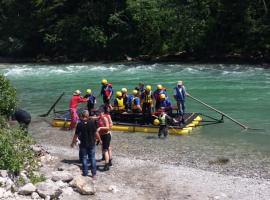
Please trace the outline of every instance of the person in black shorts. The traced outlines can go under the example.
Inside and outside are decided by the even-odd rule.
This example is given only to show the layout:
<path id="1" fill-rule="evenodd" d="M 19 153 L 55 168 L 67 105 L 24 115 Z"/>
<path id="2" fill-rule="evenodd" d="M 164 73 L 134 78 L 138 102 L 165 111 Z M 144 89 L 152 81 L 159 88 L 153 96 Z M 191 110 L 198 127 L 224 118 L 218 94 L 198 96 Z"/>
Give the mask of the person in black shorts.
<path id="1" fill-rule="evenodd" d="M 105 163 L 103 171 L 107 171 L 109 170 L 110 162 L 110 152 L 109 154 L 110 146 L 111 137 L 110 128 L 110 123 L 107 116 L 105 115 L 104 110 L 105 109 L 100 109 L 100 113 L 98 119 L 98 125 L 97 134 L 98 136 L 99 134 L 102 145 L 102 150 L 104 155 L 105 161 Z"/>

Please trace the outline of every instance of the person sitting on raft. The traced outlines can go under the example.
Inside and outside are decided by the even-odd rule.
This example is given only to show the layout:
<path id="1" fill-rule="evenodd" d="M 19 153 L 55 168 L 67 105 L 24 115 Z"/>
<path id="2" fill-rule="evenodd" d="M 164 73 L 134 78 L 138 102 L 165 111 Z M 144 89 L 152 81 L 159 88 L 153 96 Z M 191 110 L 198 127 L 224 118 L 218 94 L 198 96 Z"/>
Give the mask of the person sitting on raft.
<path id="1" fill-rule="evenodd" d="M 151 87 L 150 85 L 147 85 L 144 91 L 141 95 L 142 105 L 142 110 L 144 123 L 149 124 L 150 124 L 151 120 L 152 105 L 153 101 L 153 96 L 152 92 Z"/>
<path id="2" fill-rule="evenodd" d="M 142 112 L 142 107 L 141 109 L 140 103 L 139 92 L 137 90 L 133 90 L 133 95 L 131 103 L 131 108 L 133 113 L 138 113 Z"/>
<path id="3" fill-rule="evenodd" d="M 69 129 L 72 130 L 75 128 L 78 122 L 79 118 L 77 112 L 77 105 L 80 103 L 89 101 L 88 100 L 88 99 L 81 97 L 80 94 L 81 94 L 80 90 L 75 90 L 77 91 L 74 91 L 73 95 L 70 100 L 69 108 L 71 120 L 70 127 Z"/>
<path id="4" fill-rule="evenodd" d="M 112 85 L 111 83 L 107 83 L 109 82 L 105 79 L 104 78 L 101 82 L 102 86 L 101 89 L 100 94 L 103 98 L 103 102 L 105 106 L 106 105 L 111 111 L 112 107 L 110 103 L 110 100 L 113 94 L 113 90 Z"/>
<path id="5" fill-rule="evenodd" d="M 92 94 L 92 90 L 91 89 L 87 89 L 86 91 L 86 95 L 83 97 L 88 99 L 87 104 L 88 111 L 90 116 L 91 116 L 93 115 L 92 110 L 93 110 L 96 103 L 96 97 Z"/>
<path id="6" fill-rule="evenodd" d="M 118 111 L 119 112 L 123 112 L 125 110 L 124 99 L 122 95 L 122 92 L 118 91 L 116 93 L 116 99 L 114 101 L 114 110 Z"/>
<path id="7" fill-rule="evenodd" d="M 167 95 L 166 88 L 165 88 L 160 84 L 158 84 L 157 87 L 158 88 L 154 91 L 153 96 L 154 94 L 155 104 L 155 110 L 157 111 L 160 107 L 160 96 L 161 94 L 165 94 L 165 96 Z"/>
<path id="8" fill-rule="evenodd" d="M 130 109 L 132 99 L 132 95 L 129 95 L 128 92 L 127 88 L 122 88 L 121 90 L 124 103 L 125 109 L 125 111 L 129 111 L 127 110 Z"/>
<path id="9" fill-rule="evenodd" d="M 164 108 L 166 113 L 170 115 L 172 112 L 172 107 L 171 102 L 168 96 L 167 98 L 165 94 L 160 94 L 160 101 L 159 106 L 161 106 L 157 109 Z"/>

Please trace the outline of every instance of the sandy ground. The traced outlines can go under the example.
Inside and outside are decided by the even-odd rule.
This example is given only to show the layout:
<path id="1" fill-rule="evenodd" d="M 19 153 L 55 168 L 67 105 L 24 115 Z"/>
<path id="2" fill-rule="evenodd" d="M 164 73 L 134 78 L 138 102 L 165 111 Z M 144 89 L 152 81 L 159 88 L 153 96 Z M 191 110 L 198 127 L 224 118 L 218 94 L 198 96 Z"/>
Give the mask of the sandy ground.
<path id="1" fill-rule="evenodd" d="M 151 150 L 145 150 L 145 148 L 141 148 L 141 153 L 139 150 L 134 154 L 126 154 L 122 149 L 126 144 L 117 145 L 117 137 L 114 137 L 114 150 L 113 167 L 107 172 L 98 171 L 96 184 L 98 191 L 96 195 L 90 199 L 126 199 L 181 199 L 199 200 L 210 199 L 233 199 L 237 200 L 241 199 L 252 200 L 270 200 L 270 180 L 259 178 L 246 178 L 242 176 L 233 176 L 226 174 L 189 167 L 182 165 L 177 165 L 167 161 L 160 162 L 151 152 Z M 55 128 L 52 128 L 45 122 L 38 121 L 31 124 L 30 131 L 38 142 L 45 146 L 51 153 L 59 158 L 58 162 L 71 163 L 77 163 L 78 155 L 78 148 L 71 149 L 69 146 L 73 133 Z M 114 192 L 107 192 L 109 187 L 114 188 Z M 100 158 L 100 151 L 98 147 L 97 157 Z M 88 197 L 82 195 L 81 199 L 87 199 Z M 103 163 L 99 161 L 98 165 L 102 167 Z M 141 147 L 137 146 L 138 149 Z"/>

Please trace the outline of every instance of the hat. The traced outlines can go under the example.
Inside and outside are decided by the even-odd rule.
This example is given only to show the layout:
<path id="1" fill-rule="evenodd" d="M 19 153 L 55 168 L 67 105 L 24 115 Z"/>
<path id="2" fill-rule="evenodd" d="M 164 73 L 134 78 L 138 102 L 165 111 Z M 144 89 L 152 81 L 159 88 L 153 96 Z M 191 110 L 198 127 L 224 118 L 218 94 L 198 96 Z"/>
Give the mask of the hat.
<path id="1" fill-rule="evenodd" d="M 181 80 L 177 82 L 177 85 L 183 85 L 183 82 Z"/>
<path id="2" fill-rule="evenodd" d="M 75 90 L 73 94 L 74 95 L 80 95 L 81 94 L 80 90 Z"/>

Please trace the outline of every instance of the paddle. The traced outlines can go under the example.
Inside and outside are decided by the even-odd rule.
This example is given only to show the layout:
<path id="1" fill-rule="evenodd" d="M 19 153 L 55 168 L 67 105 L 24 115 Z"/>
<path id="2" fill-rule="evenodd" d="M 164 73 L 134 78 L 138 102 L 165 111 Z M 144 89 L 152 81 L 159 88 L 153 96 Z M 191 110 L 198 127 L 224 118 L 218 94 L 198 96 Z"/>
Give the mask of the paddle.
<path id="1" fill-rule="evenodd" d="M 247 126 L 234 119 L 227 114 L 215 108 L 200 100 L 191 95 L 190 96 L 190 92 L 187 96 L 203 105 L 218 113 L 232 121 L 240 126 L 245 129 L 254 130 L 264 130 L 262 129 L 256 129 L 250 128 Z"/>
<path id="2" fill-rule="evenodd" d="M 64 91 L 58 98 L 48 111 L 46 114 L 38 115 L 41 117 L 45 117 L 49 115 L 51 111 L 57 104 L 63 96 L 64 95 Z"/>

